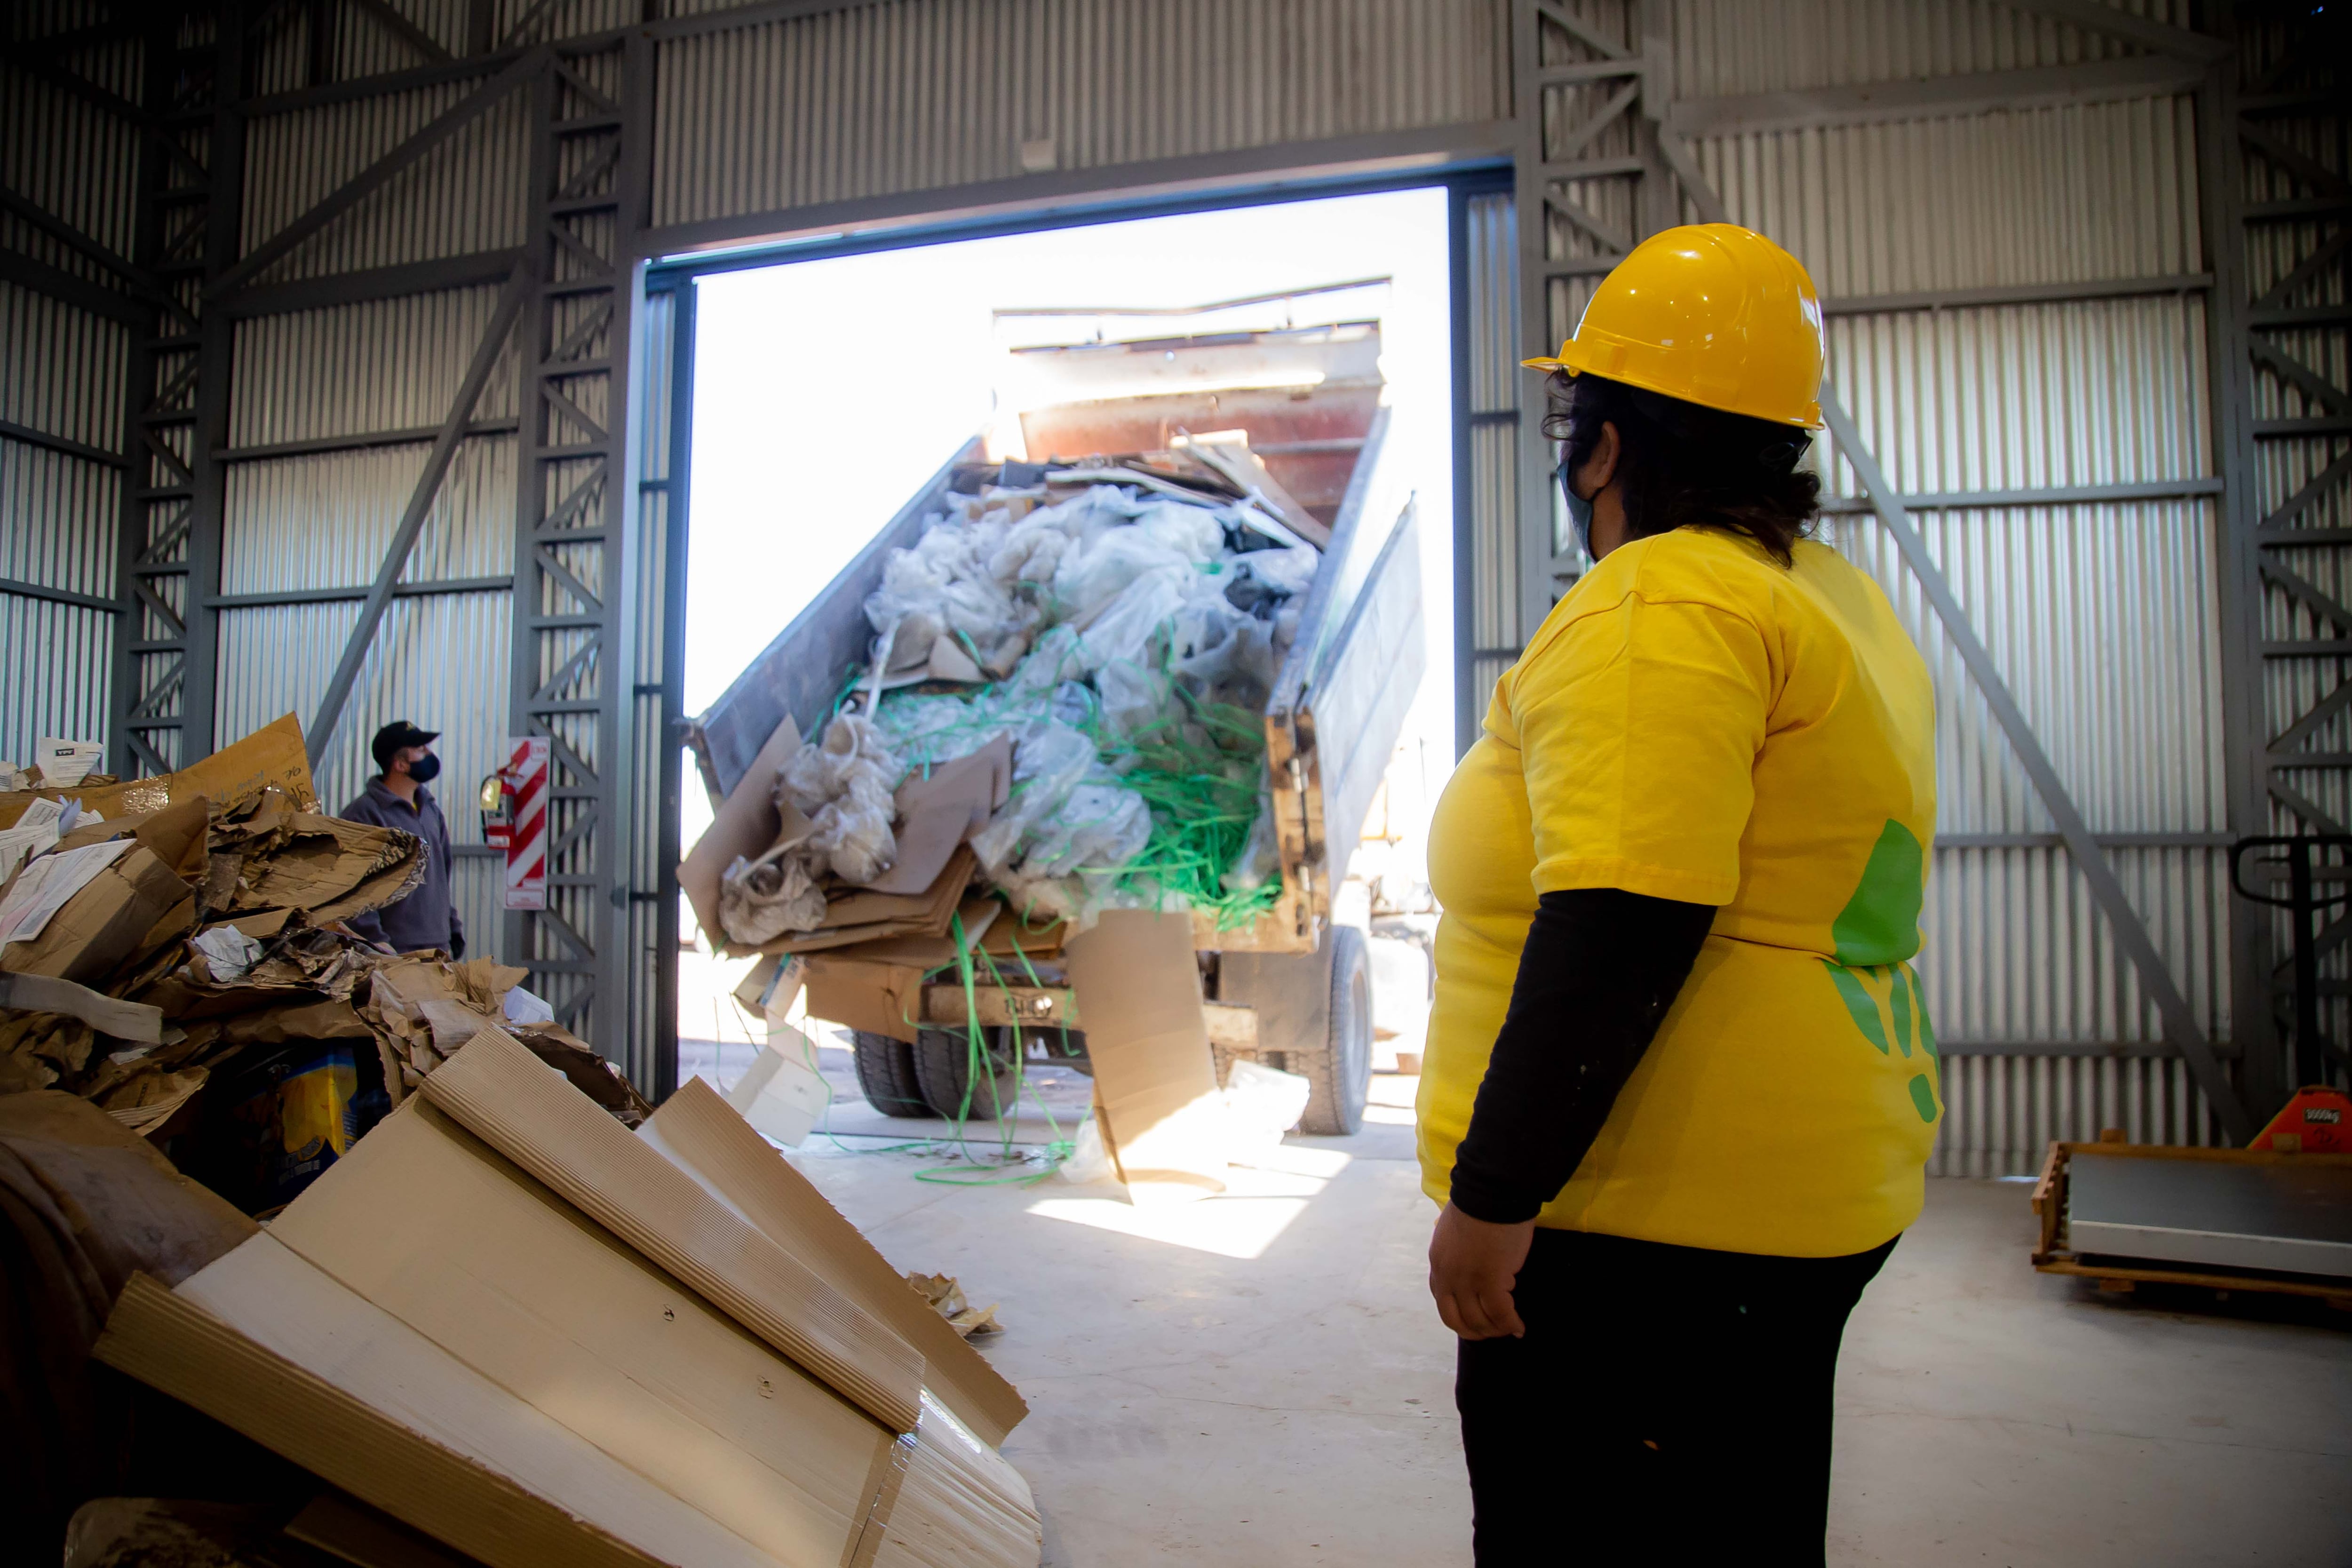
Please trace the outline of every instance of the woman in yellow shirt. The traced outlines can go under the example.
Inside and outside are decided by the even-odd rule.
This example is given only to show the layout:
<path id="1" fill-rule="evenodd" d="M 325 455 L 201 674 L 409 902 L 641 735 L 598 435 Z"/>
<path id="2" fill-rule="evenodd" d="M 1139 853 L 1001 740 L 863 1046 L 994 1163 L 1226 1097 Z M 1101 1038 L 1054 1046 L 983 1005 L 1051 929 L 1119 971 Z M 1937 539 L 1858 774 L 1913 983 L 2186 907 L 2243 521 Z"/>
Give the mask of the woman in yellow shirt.
<path id="1" fill-rule="evenodd" d="M 1662 232 L 1610 274 L 1549 370 L 1563 494 L 1597 564 L 1556 606 L 1495 690 L 1482 737 L 1463 759 L 1434 814 L 1429 864 L 1444 915 L 1418 1119 L 1424 1190 L 1443 1206 L 1431 1247 L 1432 1295 L 1459 1341 L 1457 1384 L 1480 1564 L 1605 1563 L 1699 1556 L 1778 1564 L 1822 1561 L 1834 1366 L 1846 1315 L 1918 1210 L 1941 1103 L 1939 1069 L 1912 958 L 1934 820 L 1933 699 L 1927 669 L 1876 585 L 1810 533 L 1819 480 L 1799 465 L 1816 426 L 1822 358 L 1820 305 L 1802 266 L 1760 235 L 1722 224 Z"/>

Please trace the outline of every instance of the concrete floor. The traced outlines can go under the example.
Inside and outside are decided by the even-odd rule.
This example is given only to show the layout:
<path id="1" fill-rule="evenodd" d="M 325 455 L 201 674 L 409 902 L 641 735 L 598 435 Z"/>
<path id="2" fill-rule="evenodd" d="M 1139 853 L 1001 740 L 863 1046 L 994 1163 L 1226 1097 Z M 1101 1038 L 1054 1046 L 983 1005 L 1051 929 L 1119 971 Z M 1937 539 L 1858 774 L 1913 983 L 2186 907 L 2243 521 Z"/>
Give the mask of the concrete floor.
<path id="1" fill-rule="evenodd" d="M 900 1268 L 958 1275 L 976 1304 L 998 1303 L 1008 1332 L 982 1344 L 1029 1400 L 1034 1414 L 1006 1444 L 1047 1515 L 1047 1563 L 1066 1568 L 1196 1563 L 1245 1568 L 1326 1564 L 1466 1565 L 1468 1504 L 1450 1394 L 1452 1349 L 1422 1286 L 1430 1209 L 1418 1192 L 1411 1146 L 1411 1078 L 1376 1078 L 1373 1119 L 1354 1139 L 1293 1139 L 1225 1196 L 1174 1211 L 1136 1211 L 1114 1186 L 954 1187 L 916 1180 L 938 1154 L 866 1152 L 924 1125 L 886 1122 L 856 1100 L 844 1053 L 824 1052 L 841 1140 L 811 1139 L 797 1162 Z M 2026 1187 L 2014 1183 L 1933 1181 L 1926 1213 L 1864 1299 L 1845 1341 L 1829 1562 L 1902 1565 L 2270 1564 L 2340 1568 L 2352 1562 L 2352 1323 L 2261 1302 L 2101 1299 L 2087 1284 L 2033 1274 Z M 1076 1079 L 1050 1089 L 1058 1117 L 1086 1096 Z M 1673 1562 L 1716 1555 L 1698 1542 Z"/>

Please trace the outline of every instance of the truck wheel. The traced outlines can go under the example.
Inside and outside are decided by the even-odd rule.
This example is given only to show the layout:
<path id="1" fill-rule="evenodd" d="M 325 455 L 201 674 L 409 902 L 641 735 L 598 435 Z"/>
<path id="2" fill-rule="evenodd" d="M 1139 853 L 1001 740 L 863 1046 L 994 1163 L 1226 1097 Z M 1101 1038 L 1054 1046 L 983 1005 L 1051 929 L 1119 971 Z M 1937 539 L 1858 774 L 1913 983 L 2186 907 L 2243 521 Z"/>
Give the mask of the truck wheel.
<path id="1" fill-rule="evenodd" d="M 859 1087 L 868 1103 L 887 1116 L 897 1118 L 927 1118 L 933 1114 L 921 1091 L 916 1072 L 915 1046 L 889 1036 L 857 1030 L 853 1035 L 855 1066 Z"/>
<path id="2" fill-rule="evenodd" d="M 1332 961 L 1327 1035 L 1318 1049 L 1292 1051 L 1288 1056 L 1289 1069 L 1308 1078 L 1311 1086 L 1307 1105 L 1300 1124 L 1301 1132 L 1324 1135 L 1350 1135 L 1360 1129 L 1368 1099 L 1373 1032 L 1369 951 L 1363 932 L 1353 926 L 1331 927 Z"/>
<path id="3" fill-rule="evenodd" d="M 952 1122 L 961 1114 L 968 1120 L 995 1120 L 1001 1109 L 1009 1113 L 1014 1107 L 1018 1075 L 1015 1050 L 1007 1029 L 990 1026 L 982 1030 L 982 1044 L 994 1079 L 993 1094 L 987 1078 L 974 1079 L 970 1039 L 964 1030 L 921 1030 L 913 1051 L 914 1076 L 933 1113 Z"/>

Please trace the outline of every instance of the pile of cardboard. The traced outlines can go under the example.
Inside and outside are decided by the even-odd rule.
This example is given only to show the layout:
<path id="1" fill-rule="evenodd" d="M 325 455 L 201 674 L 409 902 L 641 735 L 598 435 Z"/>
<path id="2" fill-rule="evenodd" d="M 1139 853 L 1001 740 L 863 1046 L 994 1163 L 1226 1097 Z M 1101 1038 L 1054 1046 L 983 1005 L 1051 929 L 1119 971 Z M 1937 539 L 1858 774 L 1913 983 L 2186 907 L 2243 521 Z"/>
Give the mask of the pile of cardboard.
<path id="1" fill-rule="evenodd" d="M 404 897 L 423 875 L 422 844 L 409 834 L 336 820 L 319 812 L 298 723 L 289 716 L 203 761 L 163 778 L 0 795 L 0 847 L 16 861 L 0 892 L 0 1092 L 55 1086 L 93 1100 L 137 1131 L 158 1128 L 194 1097 L 221 1062 L 249 1046 L 373 1037 L 355 1005 L 380 955 L 339 922 Z"/>
<path id="2" fill-rule="evenodd" d="M 633 1135 L 502 1029 L 480 1028 L 413 1096 L 260 1232 L 171 1288 L 142 1274 L 124 1289 L 94 1352 L 100 1360 L 209 1415 L 432 1540 L 498 1568 L 560 1563 L 762 1568 L 838 1563 L 1035 1568 L 1042 1534 L 1026 1483 L 995 1447 L 1026 1412 L 1019 1396 L 855 1229 L 704 1084 L 689 1083 Z"/>
<path id="3" fill-rule="evenodd" d="M 341 1155 L 374 1116 L 394 1107 L 481 1026 L 502 1025 L 627 1125 L 640 1123 L 651 1109 L 590 1047 L 545 1017 L 510 1019 L 508 1000 L 525 972 L 479 959 L 454 964 L 436 952 L 393 957 L 352 933 L 344 921 L 404 897 L 423 876 L 422 846 L 413 835 L 327 817 L 319 811 L 299 725 L 290 715 L 183 771 L 157 779 L 0 795 L 0 1093 L 55 1088 L 93 1101 L 130 1131 L 164 1140 L 196 1124 L 207 1086 L 272 1048 L 302 1044 L 329 1047 L 331 1085 L 315 1121 L 327 1144 L 313 1165 Z M 258 1207 L 260 1196 L 223 1180 L 223 1188 Z"/>

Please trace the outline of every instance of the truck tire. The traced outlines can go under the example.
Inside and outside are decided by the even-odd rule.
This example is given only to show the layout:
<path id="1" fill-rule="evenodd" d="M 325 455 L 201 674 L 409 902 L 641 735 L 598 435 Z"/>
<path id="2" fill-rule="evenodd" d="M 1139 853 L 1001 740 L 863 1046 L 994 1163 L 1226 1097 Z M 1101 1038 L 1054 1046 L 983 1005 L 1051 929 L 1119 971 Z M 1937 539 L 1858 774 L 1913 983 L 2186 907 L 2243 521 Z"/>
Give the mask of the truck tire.
<path id="1" fill-rule="evenodd" d="M 853 1033 L 854 1058 L 858 1084 L 867 1102 L 886 1116 L 897 1118 L 927 1118 L 934 1114 L 923 1096 L 916 1074 L 915 1046 L 892 1037 L 866 1031 Z"/>
<path id="2" fill-rule="evenodd" d="M 1331 963 L 1327 1033 L 1319 1048 L 1295 1049 L 1288 1055 L 1288 1069 L 1309 1079 L 1310 1095 L 1299 1127 L 1302 1133 L 1347 1136 L 1360 1130 L 1368 1099 L 1373 1033 L 1369 949 L 1363 932 L 1353 926 L 1331 927 Z"/>
<path id="3" fill-rule="evenodd" d="M 933 1113 L 946 1120 L 996 1120 L 1000 1109 L 1009 1111 L 1014 1108 L 1018 1072 L 1010 1029 L 990 1026 L 981 1031 L 985 1052 L 994 1074 L 993 1096 L 988 1080 L 973 1079 L 971 1043 L 964 1030 L 921 1030 L 913 1050 L 914 1076 Z M 967 1085 L 970 1089 L 969 1110 L 965 1110 Z"/>

